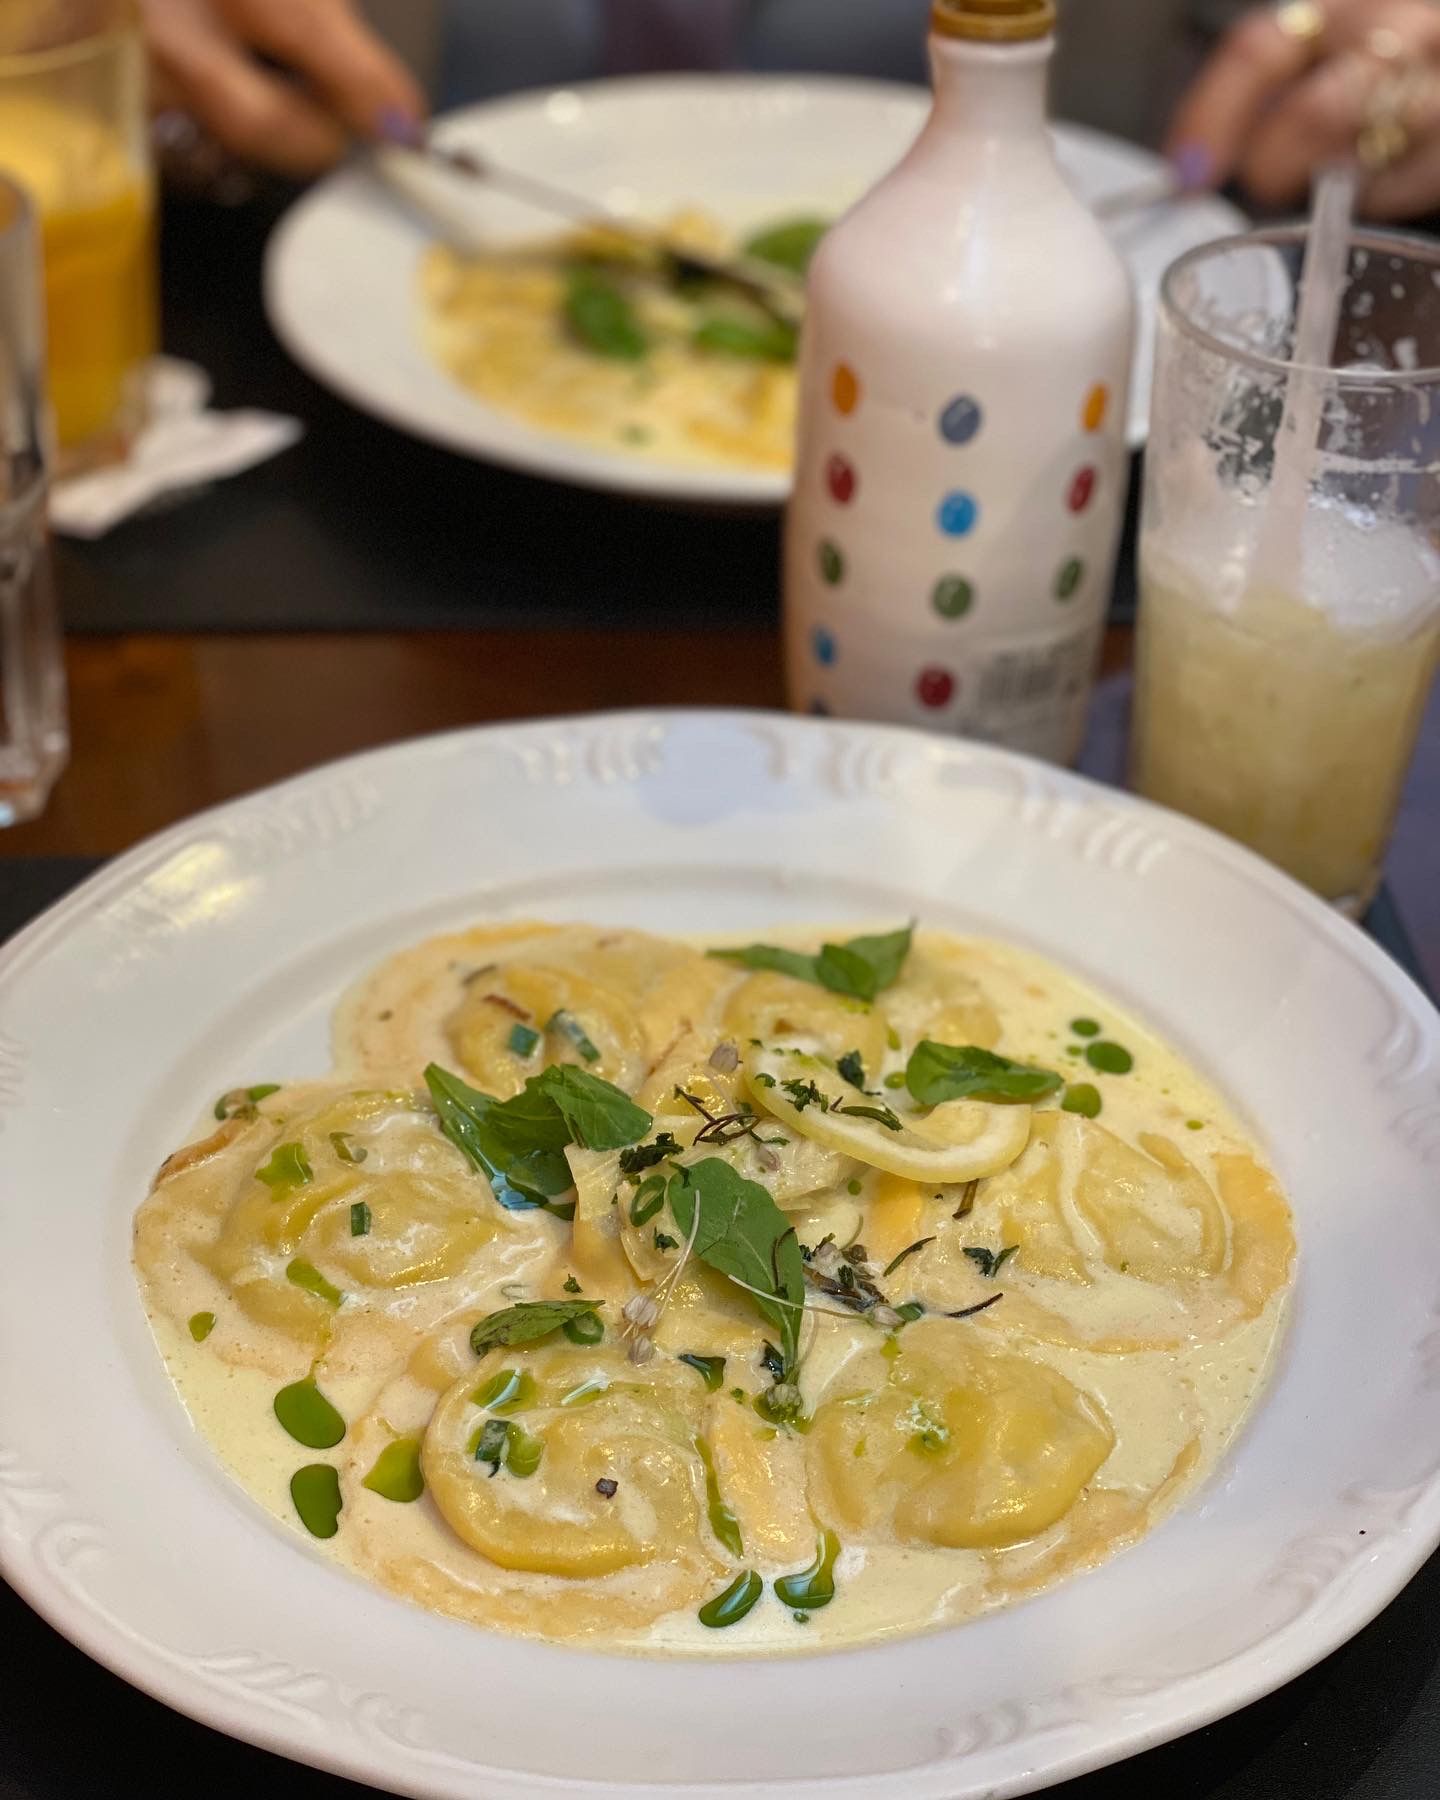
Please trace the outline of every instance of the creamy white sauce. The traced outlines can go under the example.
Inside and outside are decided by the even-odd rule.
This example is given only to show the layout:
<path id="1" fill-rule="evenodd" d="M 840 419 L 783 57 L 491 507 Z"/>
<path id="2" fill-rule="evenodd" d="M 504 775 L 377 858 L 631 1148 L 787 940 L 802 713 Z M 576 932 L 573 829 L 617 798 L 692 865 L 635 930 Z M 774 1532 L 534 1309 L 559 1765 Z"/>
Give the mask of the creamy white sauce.
<path id="1" fill-rule="evenodd" d="M 227 1469 L 269 1513 L 304 1536 L 289 1495 L 289 1478 L 302 1463 L 329 1460 L 345 1471 L 342 1528 L 324 1547 L 343 1567 L 407 1591 L 406 1560 L 446 1570 L 462 1588 L 471 1570 L 481 1613 L 492 1565 L 460 1543 L 428 1493 L 412 1504 L 394 1504 L 359 1488 L 367 1457 L 387 1435 L 423 1429 L 436 1391 L 401 1376 L 404 1355 L 377 1369 L 358 1357 L 316 1363 L 316 1380 L 351 1427 L 344 1442 L 330 1451 L 307 1450 L 293 1441 L 274 1417 L 274 1369 L 234 1366 L 201 1342 L 151 1296 L 155 1337 L 191 1419 Z M 1210 1314 L 1184 1315 L 1205 1334 L 1176 1348 L 1104 1353 L 1041 1340 L 1007 1325 L 1004 1300 L 969 1328 L 978 1344 L 1015 1353 L 1053 1369 L 1098 1404 L 1112 1425 L 1116 1441 L 1089 1486 L 1137 1507 L 1134 1531 L 1117 1529 L 1081 1567 L 1151 1527 L 1212 1474 L 1263 1384 L 1283 1321 L 1289 1284 L 1282 1283 L 1255 1316 L 1230 1319 L 1222 1331 L 1205 1324 Z M 836 1566 L 836 1599 L 799 1622 L 768 1588 L 775 1575 L 795 1572 L 808 1556 L 773 1566 L 749 1558 L 768 1582 L 765 1597 L 743 1621 L 723 1631 L 705 1628 L 691 1601 L 644 1627 L 561 1634 L 613 1650 L 690 1655 L 791 1654 L 878 1639 L 964 1619 L 1024 1593 L 1066 1541 L 1067 1519 L 1031 1542 L 1000 1550 L 947 1549 L 887 1543 L 846 1543 Z M 1018 949 L 986 944 L 978 955 L 984 989 L 1004 1025 L 999 1050 L 1094 1084 L 1104 1096 L 1100 1124 L 1130 1144 L 1149 1131 L 1167 1137 L 1213 1187 L 1220 1156 L 1253 1155 L 1251 1140 L 1220 1095 L 1149 1033 L 1101 997 Z M 1112 1270 L 1104 1279 L 1063 1294 L 1067 1317 L 1080 1332 L 1172 1332 L 1185 1309 L 1167 1293 Z M 468 1297 L 467 1317 L 505 1305 L 506 1297 L 551 1292 L 571 1264 L 566 1233 L 545 1220 L 536 1238 L 507 1245 L 496 1280 Z M 876 1348 L 877 1332 L 864 1321 L 820 1317 L 800 1376 L 807 1409 L 846 1389 L 858 1358 Z M 853 1238 L 873 1200 L 875 1177 L 865 1173 L 858 1197 L 842 1187 L 795 1217 L 806 1242 L 834 1229 L 839 1243 Z M 1126 1075 L 1099 1074 L 1065 1048 L 1087 1042 L 1067 1029 L 1075 1017 L 1092 1017 L 1135 1057 Z M 1076 1207 L 1073 1176 L 1066 1179 L 1061 1204 L 1076 1241 L 1096 1253 L 1095 1231 Z M 1025 1280 L 1022 1256 L 999 1280 L 1016 1316 Z M 899 1284 L 934 1280 L 922 1251 L 898 1272 Z M 612 1579 L 616 1592 L 642 1591 L 648 1576 L 644 1568 Z M 520 1577 L 538 1593 L 566 1590 L 559 1576 Z M 390 1302 L 390 1318 L 401 1318 L 413 1301 L 402 1289 Z M 820 934 L 790 932 L 787 941 L 814 944 Z M 885 1068 L 903 1067 L 904 1052 L 891 1052 Z M 452 1354 L 466 1367 L 462 1332 Z M 306 1372 L 292 1354 L 293 1380 Z"/>

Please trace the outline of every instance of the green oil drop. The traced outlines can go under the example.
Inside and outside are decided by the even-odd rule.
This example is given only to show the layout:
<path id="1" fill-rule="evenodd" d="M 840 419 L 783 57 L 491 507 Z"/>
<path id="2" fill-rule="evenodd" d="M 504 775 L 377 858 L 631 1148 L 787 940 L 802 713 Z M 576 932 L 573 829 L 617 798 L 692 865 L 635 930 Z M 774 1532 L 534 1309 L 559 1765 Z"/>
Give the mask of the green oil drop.
<path id="1" fill-rule="evenodd" d="M 301 1467 L 290 1479 L 290 1493 L 297 1513 L 308 1532 L 317 1538 L 327 1539 L 336 1535 L 342 1503 L 338 1473 L 330 1464 L 319 1463 Z"/>
<path id="2" fill-rule="evenodd" d="M 278 1422 L 294 1440 L 310 1448 L 324 1449 L 333 1447 L 341 1442 L 346 1432 L 345 1420 L 333 1405 L 321 1392 L 312 1378 L 285 1386 L 274 1396 L 273 1409 Z"/>
<path id="3" fill-rule="evenodd" d="M 413 1437 L 397 1439 L 383 1450 L 362 1482 L 364 1487 L 393 1502 L 406 1503 L 418 1500 L 426 1488 L 420 1464 L 420 1439 Z"/>
<path id="4" fill-rule="evenodd" d="M 835 1588 L 833 1570 L 841 1548 L 838 1537 L 827 1529 L 818 1539 L 816 1560 L 808 1567 L 794 1574 L 778 1578 L 774 1584 L 776 1593 L 783 1604 L 792 1609 L 811 1610 L 827 1605 L 834 1598 Z"/>
<path id="5" fill-rule="evenodd" d="M 718 1629 L 730 1626 L 747 1616 L 761 1597 L 764 1584 L 758 1573 L 748 1569 L 737 1577 L 730 1585 L 700 1608 L 698 1614 L 701 1623 L 710 1628 Z"/>

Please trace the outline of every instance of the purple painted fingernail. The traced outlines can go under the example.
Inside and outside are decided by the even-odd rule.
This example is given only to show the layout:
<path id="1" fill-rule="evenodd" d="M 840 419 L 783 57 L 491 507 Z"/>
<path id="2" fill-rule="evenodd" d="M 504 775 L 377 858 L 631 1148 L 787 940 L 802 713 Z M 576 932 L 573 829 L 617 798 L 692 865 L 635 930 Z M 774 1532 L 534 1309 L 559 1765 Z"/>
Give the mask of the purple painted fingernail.
<path id="1" fill-rule="evenodd" d="M 1204 143 L 1189 142 L 1177 146 L 1170 156 L 1171 165 L 1182 189 L 1186 191 L 1200 190 L 1211 186 L 1215 170 L 1214 155 Z"/>
<path id="2" fill-rule="evenodd" d="M 420 121 L 402 108 L 393 106 L 383 109 L 376 118 L 375 135 L 380 142 L 403 147 L 419 148 L 424 140 L 424 132 Z"/>

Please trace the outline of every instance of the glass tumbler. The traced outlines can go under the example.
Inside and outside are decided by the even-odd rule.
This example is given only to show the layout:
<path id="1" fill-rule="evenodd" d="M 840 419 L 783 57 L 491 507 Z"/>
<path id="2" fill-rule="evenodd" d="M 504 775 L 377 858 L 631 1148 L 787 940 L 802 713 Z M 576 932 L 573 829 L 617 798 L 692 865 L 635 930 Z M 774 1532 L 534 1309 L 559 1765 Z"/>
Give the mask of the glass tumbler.
<path id="1" fill-rule="evenodd" d="M 38 214 L 42 242 L 48 349 L 48 383 L 62 474 L 122 457 L 144 418 L 144 366 L 156 348 L 156 279 L 153 182 L 149 145 L 144 52 L 131 0 L 0 0 L 0 168 L 26 187 Z"/>
<path id="2" fill-rule="evenodd" d="M 1356 230 L 1349 243 L 1332 354 L 1323 368 L 1301 368 L 1290 359 L 1306 232 L 1295 226 L 1224 239 L 1180 257 L 1163 279 L 1140 542 L 1140 606 L 1132 774 L 1139 791 L 1238 838 L 1352 915 L 1373 897 L 1440 646 L 1440 243 Z"/>
<path id="3" fill-rule="evenodd" d="M 30 818 L 42 809 L 68 753 L 62 649 L 49 562 L 45 520 L 46 480 L 42 417 L 44 401 L 44 336 L 41 317 L 38 231 L 30 201 L 16 185 L 0 175 L 0 826 Z"/>

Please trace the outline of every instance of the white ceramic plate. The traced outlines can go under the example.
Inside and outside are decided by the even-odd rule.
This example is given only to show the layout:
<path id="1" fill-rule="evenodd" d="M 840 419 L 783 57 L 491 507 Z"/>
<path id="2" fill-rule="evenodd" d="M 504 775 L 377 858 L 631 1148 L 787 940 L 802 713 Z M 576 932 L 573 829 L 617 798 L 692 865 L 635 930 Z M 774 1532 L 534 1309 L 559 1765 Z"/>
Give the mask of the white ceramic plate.
<path id="1" fill-rule="evenodd" d="M 860 80 L 735 76 L 633 78 L 491 101 L 451 114 L 437 129 L 442 142 L 482 148 L 503 163 L 544 177 L 615 209 L 653 220 L 697 203 L 737 229 L 797 212 L 836 216 L 900 159 L 926 117 L 930 95 L 917 87 Z M 295 206 L 272 238 L 266 264 L 265 299 L 274 329 L 296 360 L 350 402 L 398 427 L 471 455 L 565 481 L 672 500 L 778 506 L 789 492 L 788 474 L 700 468 L 587 447 L 535 429 L 482 403 L 439 369 L 420 342 L 416 266 L 432 234 L 426 223 L 362 167 L 351 167 L 322 182 Z M 1128 422 L 1131 446 L 1143 444 L 1147 428 L 1155 304 L 1161 272 L 1183 250 L 1244 227 L 1242 215 L 1219 198 L 1201 197 L 1128 215 L 1111 228 L 1131 267 L 1142 303 Z M 1164 170 L 1154 154 L 1098 133 L 1061 125 L 1056 134 L 1061 159 L 1080 193 L 1092 199 L 1155 182 Z M 564 227 L 527 207 L 440 177 L 430 186 L 434 205 L 494 240 L 534 237 Z"/>
<path id="2" fill-rule="evenodd" d="M 564 1794 L 770 1800 L 996 1800 L 1118 1758 L 1217 1717 L 1289 1679 L 1366 1623 L 1414 1571 L 1440 1535 L 1440 1017 L 1364 935 L 1255 858 L 1204 829 L 1058 770 L 1005 753 L 904 730 L 743 713 L 616 714 L 456 733 L 357 757 L 197 817 L 114 862 L 0 952 L 0 1569 L 47 1618 L 93 1656 L 175 1707 L 238 1736 L 405 1794 L 525 1800 Z M 284 1080 L 326 1067 L 328 1013 L 347 981 L 398 944 L 479 918 L 538 913 L 685 931 L 913 914 L 944 928 L 1004 935 L 1060 959 L 1143 1014 L 1225 1088 L 1268 1146 L 1296 1207 L 1302 1260 L 1293 1320 L 1272 1386 L 1216 1479 L 1136 1548 L 1034 1601 L 934 1636 L 778 1664 L 637 1661 L 509 1639 L 419 1611 L 343 1572 L 245 1498 L 189 1427 L 151 1343 L 129 1263 L 130 1219 L 156 1165 L 210 1096 L 243 1077 Z"/>

